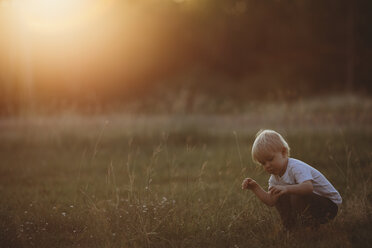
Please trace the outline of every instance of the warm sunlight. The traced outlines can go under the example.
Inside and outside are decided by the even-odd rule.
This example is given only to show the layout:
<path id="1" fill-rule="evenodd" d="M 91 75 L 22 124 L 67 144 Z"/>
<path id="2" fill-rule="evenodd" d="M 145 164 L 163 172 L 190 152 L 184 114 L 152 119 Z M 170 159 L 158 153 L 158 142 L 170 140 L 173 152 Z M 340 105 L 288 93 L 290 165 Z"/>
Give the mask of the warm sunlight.
<path id="1" fill-rule="evenodd" d="M 125 18 L 126 8 L 121 8 L 125 5 L 115 0 L 0 0 L 0 48 L 0 64 L 3 77 L 10 81 L 15 81 L 21 85 L 27 85 L 26 88 L 33 87 L 34 84 L 54 86 L 80 83 L 85 80 L 90 81 L 97 76 L 80 76 L 85 74 L 92 75 L 87 71 L 96 71 L 104 65 L 110 66 L 110 61 L 104 55 L 109 53 L 108 49 L 119 45 L 120 36 L 115 35 L 120 28 L 124 29 Z M 14 80 L 16 74 L 18 79 Z"/>
<path id="2" fill-rule="evenodd" d="M 20 25 L 32 32 L 50 33 L 69 32 L 73 30 L 87 25 L 96 18 L 105 13 L 114 0 L 13 0 L 13 8 L 14 18 L 18 19 Z"/>
<path id="3" fill-rule="evenodd" d="M 181 41 L 182 37 L 174 39 L 175 35 L 181 32 L 180 25 L 184 20 L 178 18 L 179 6 L 169 0 L 166 11 L 170 14 L 164 14 L 164 9 L 155 7 L 161 0 L 128 1 L 116 0 L 0 0 L 0 77 L 9 87 L 18 86 L 17 91 L 33 97 L 37 95 L 53 98 L 59 94 L 74 95 L 75 99 L 81 98 L 80 90 L 88 93 L 87 89 L 93 89 L 97 91 L 110 90 L 110 86 L 118 87 L 122 85 L 133 85 L 139 82 L 147 82 L 152 76 L 161 75 L 173 71 L 172 67 L 165 63 L 168 56 L 173 56 L 176 60 L 176 53 L 171 50 L 181 51 L 176 44 L 171 45 L 169 41 Z M 19 96 L 24 99 L 28 96 Z"/>

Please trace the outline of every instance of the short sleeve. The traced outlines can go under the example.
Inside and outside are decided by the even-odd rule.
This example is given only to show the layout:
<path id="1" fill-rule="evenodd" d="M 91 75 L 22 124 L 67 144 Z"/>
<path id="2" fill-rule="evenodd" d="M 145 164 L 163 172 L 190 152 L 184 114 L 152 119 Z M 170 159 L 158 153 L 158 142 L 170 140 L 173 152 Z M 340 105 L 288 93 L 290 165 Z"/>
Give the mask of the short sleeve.
<path id="1" fill-rule="evenodd" d="M 311 175 L 311 170 L 308 166 L 298 165 L 300 166 L 295 166 L 292 168 L 292 172 L 296 183 L 299 184 L 303 183 L 304 181 L 313 180 L 312 173 Z"/>
<path id="2" fill-rule="evenodd" d="M 274 177 L 272 176 L 274 175 L 271 175 L 268 182 L 268 187 L 270 190 L 270 187 L 277 185 L 277 183 Z"/>

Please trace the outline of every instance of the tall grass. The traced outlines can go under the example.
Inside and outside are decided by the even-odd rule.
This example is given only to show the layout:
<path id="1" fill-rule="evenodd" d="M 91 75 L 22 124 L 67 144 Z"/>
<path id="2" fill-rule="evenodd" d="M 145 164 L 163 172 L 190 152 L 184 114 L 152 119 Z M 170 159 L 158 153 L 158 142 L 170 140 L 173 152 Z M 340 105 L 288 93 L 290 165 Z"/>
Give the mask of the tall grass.
<path id="1" fill-rule="evenodd" d="M 223 116 L 177 115 L 148 116 L 118 115 L 87 117 L 76 116 L 44 117 L 29 119 L 7 119 L 1 121 L 0 146 L 0 247 L 369 247 L 372 242 L 370 232 L 372 228 L 371 209 L 372 197 L 371 176 L 372 166 L 370 117 L 364 113 L 371 109 L 369 104 L 354 104 L 349 113 L 342 114 L 332 102 L 315 108 L 313 103 L 305 103 L 294 118 L 291 111 L 282 106 L 260 106 L 267 115 L 261 115 L 253 110 L 236 115 Z M 291 147 L 293 157 L 301 159 L 322 171 L 340 192 L 344 201 L 336 219 L 318 230 L 300 229 L 290 233 L 283 231 L 275 209 L 266 207 L 249 192 L 240 190 L 241 180 L 247 176 L 255 178 L 263 187 L 267 186 L 268 175 L 250 160 L 250 150 L 256 130 L 271 127 L 283 132 Z"/>

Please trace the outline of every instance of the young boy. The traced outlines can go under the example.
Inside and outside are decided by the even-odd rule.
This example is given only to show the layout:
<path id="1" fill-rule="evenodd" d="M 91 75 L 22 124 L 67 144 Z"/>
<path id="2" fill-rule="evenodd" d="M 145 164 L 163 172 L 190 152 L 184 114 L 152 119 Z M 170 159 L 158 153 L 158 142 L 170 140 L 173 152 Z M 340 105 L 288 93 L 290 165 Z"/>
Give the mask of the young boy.
<path id="1" fill-rule="evenodd" d="M 284 227 L 289 230 L 300 224 L 315 227 L 327 222 L 336 216 L 342 199 L 338 192 L 322 173 L 309 165 L 299 160 L 289 157 L 290 148 L 287 143 L 280 134 L 272 130 L 264 130 L 257 133 L 252 149 L 252 157 L 255 162 L 261 164 L 266 172 L 271 174 L 269 181 L 269 191 L 267 192 L 254 180 L 250 178 L 245 178 L 242 184 L 242 189 L 249 189 L 264 203 L 269 206 L 275 206 L 279 213 Z"/>

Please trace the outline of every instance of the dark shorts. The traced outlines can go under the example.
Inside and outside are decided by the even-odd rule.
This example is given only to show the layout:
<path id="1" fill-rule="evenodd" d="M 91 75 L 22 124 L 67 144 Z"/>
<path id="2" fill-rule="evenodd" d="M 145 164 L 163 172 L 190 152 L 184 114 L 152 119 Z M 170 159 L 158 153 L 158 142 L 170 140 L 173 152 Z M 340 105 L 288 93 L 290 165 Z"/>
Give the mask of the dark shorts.
<path id="1" fill-rule="evenodd" d="M 318 195 L 314 193 L 306 195 L 300 195 L 288 194 L 280 196 L 275 206 L 279 213 L 283 224 L 287 229 L 291 229 L 295 227 L 300 225 L 307 226 L 311 226 L 315 227 L 325 223 L 335 218 L 337 214 L 338 210 L 338 206 L 333 202 L 329 199 Z"/>

